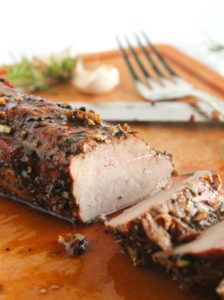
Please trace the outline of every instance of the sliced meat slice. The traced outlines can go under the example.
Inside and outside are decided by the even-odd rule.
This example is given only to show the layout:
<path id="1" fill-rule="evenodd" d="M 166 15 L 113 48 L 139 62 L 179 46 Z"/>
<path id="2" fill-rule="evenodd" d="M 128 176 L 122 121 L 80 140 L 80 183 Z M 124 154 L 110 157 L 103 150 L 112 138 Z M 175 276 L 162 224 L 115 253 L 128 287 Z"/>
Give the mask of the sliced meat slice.
<path id="1" fill-rule="evenodd" d="M 107 230 L 114 235 L 118 242 L 122 247 L 124 251 L 130 254 L 134 264 L 146 264 L 151 261 L 151 254 L 159 250 L 170 250 L 174 246 L 193 239 L 204 229 L 220 221 L 222 217 L 222 211 L 224 204 L 224 197 L 221 191 L 221 179 L 218 175 L 209 171 L 200 171 L 180 183 L 174 185 L 171 189 L 160 192 L 151 197 L 148 197 L 143 201 L 124 211 L 119 215 L 106 222 Z"/>
<path id="2" fill-rule="evenodd" d="M 24 95 L 0 83 L 0 193 L 9 197 L 26 203 L 40 209 L 75 222 L 77 221 L 88 222 L 103 214 L 109 213 L 131 205 L 141 200 L 146 196 L 153 194 L 166 187 L 170 180 L 173 167 L 171 155 L 154 150 L 139 137 L 127 128 L 102 122 L 99 115 L 82 107 L 74 110 L 69 106 L 55 103 L 41 97 Z"/>
<path id="3" fill-rule="evenodd" d="M 224 276 L 224 221 L 219 223 L 204 231 L 198 238 L 191 242 L 167 252 L 162 252 L 154 254 L 155 261 L 160 263 L 166 267 L 173 275 L 173 278 L 180 281 L 184 286 L 201 285 L 209 287 L 216 287 L 219 282 L 221 281 Z"/>
<path id="4" fill-rule="evenodd" d="M 73 184 L 72 191 L 80 210 L 79 214 L 82 220 L 87 221 L 92 219 L 102 214 L 107 214 L 129 206 L 141 200 L 147 195 L 151 195 L 166 187 L 170 180 L 172 165 L 169 156 L 160 153 L 147 146 L 144 142 L 137 137 L 131 136 L 121 142 L 116 141 L 109 144 L 104 144 L 98 145 L 96 149 L 84 156 L 80 155 L 71 159 L 70 172 Z"/>
<path id="5" fill-rule="evenodd" d="M 220 283 L 216 289 L 216 291 L 219 296 L 221 300 L 224 300 L 224 278 Z"/>

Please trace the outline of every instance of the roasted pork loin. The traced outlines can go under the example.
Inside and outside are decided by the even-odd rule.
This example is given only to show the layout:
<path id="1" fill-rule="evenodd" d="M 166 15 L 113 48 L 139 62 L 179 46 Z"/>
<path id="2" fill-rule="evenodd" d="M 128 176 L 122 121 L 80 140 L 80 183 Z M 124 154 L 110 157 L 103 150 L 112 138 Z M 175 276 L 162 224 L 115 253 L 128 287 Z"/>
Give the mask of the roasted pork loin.
<path id="1" fill-rule="evenodd" d="M 88 222 L 101 215 L 127 207 L 141 200 L 146 196 L 153 194 L 166 187 L 170 180 L 173 168 L 171 155 L 154 150 L 135 134 L 130 132 L 129 128 L 118 125 L 111 125 L 100 120 L 100 116 L 83 108 L 73 110 L 70 106 L 58 104 L 37 96 L 29 96 L 18 92 L 0 82 L 0 190 L 1 194 L 26 203 L 35 207 L 75 222 L 77 221 Z"/>
<path id="2" fill-rule="evenodd" d="M 173 275 L 173 278 L 180 281 L 183 286 L 201 285 L 214 288 L 221 281 L 224 276 L 224 221 L 219 223 L 206 230 L 197 238 L 193 241 L 184 245 L 178 247 L 170 251 L 157 253 L 154 256 L 155 261 L 160 263 L 166 267 Z"/>
<path id="3" fill-rule="evenodd" d="M 222 211 L 224 207 L 224 197 L 221 191 L 221 180 L 219 176 L 209 171 L 200 171 L 180 183 L 174 185 L 171 189 L 159 192 L 153 196 L 147 198 L 143 201 L 124 211 L 119 215 L 106 222 L 107 231 L 112 233 L 122 247 L 124 251 L 130 255 L 134 265 L 144 265 L 151 261 L 151 256 L 155 251 L 162 250 L 170 250 L 175 246 L 193 239 L 204 229 L 218 222 L 222 219 Z"/>

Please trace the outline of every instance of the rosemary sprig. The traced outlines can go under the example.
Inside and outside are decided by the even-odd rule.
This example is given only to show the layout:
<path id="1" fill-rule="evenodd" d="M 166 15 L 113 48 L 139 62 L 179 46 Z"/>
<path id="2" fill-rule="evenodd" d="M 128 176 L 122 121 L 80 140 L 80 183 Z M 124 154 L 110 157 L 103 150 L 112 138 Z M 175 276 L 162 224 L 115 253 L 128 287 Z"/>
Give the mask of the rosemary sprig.
<path id="1" fill-rule="evenodd" d="M 74 70 L 76 64 L 76 60 L 71 56 L 67 54 L 62 55 L 53 55 L 46 59 L 36 57 L 31 60 L 25 57 L 22 57 L 21 61 L 14 65 L 8 66 L 6 69 L 6 78 L 10 81 L 16 86 L 24 89 L 30 91 L 42 90 L 47 89 L 51 86 L 58 83 L 63 83 L 67 82 L 72 78 Z"/>

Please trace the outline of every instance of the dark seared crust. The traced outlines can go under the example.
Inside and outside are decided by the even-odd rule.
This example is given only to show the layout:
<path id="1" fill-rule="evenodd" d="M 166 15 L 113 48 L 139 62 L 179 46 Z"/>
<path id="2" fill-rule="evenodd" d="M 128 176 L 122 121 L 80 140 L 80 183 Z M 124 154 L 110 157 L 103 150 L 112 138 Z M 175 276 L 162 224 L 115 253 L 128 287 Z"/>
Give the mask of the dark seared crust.
<path id="1" fill-rule="evenodd" d="M 192 240 L 199 235 L 201 231 L 219 222 L 223 218 L 224 196 L 220 191 L 221 185 L 221 179 L 216 173 L 210 176 L 200 177 L 195 180 L 191 186 L 186 187 L 175 194 L 171 198 L 159 205 L 155 205 L 138 218 L 133 219 L 129 222 L 116 226 L 108 226 L 107 231 L 113 234 L 116 239 L 121 246 L 124 252 L 130 255 L 134 265 L 145 265 L 151 262 L 151 258 L 153 253 L 159 250 L 169 250 L 178 245 Z"/>
<path id="2" fill-rule="evenodd" d="M 0 193 L 4 195 L 27 203 L 33 206 L 62 217 L 67 218 L 74 222 L 78 220 L 78 208 L 71 192 L 71 177 L 69 173 L 69 167 L 71 159 L 75 155 L 84 154 L 93 149 L 100 143 L 104 143 L 122 140 L 129 134 L 124 128 L 119 125 L 114 126 L 100 121 L 97 114 L 96 122 L 85 118 L 79 117 L 78 113 L 86 114 L 85 108 L 81 108 L 78 112 L 72 110 L 70 106 L 58 104 L 37 96 L 29 96 L 20 93 L 0 82 L 0 124 L 10 129 L 10 133 L 0 133 Z"/>
<path id="3" fill-rule="evenodd" d="M 209 254 L 187 255 L 182 255 L 162 254 L 154 257 L 156 262 L 158 262 L 164 266 L 172 275 L 173 279 L 179 281 L 182 287 L 201 286 L 214 289 L 223 278 L 224 276 L 224 252 L 210 252 Z"/>

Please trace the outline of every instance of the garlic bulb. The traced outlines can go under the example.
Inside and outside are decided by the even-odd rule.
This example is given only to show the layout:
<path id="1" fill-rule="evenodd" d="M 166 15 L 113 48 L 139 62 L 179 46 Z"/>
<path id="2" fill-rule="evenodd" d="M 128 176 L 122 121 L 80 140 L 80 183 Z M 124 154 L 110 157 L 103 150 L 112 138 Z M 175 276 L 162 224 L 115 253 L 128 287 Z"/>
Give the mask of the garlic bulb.
<path id="1" fill-rule="evenodd" d="M 112 90 L 119 84 L 120 80 L 119 72 L 118 69 L 113 66 L 107 65 L 102 65 L 97 68 L 94 70 L 89 70 L 85 68 L 82 61 L 78 59 L 75 72 L 73 80 L 73 85 L 78 89 L 84 92 L 92 94 L 97 94 L 106 93 Z"/>

